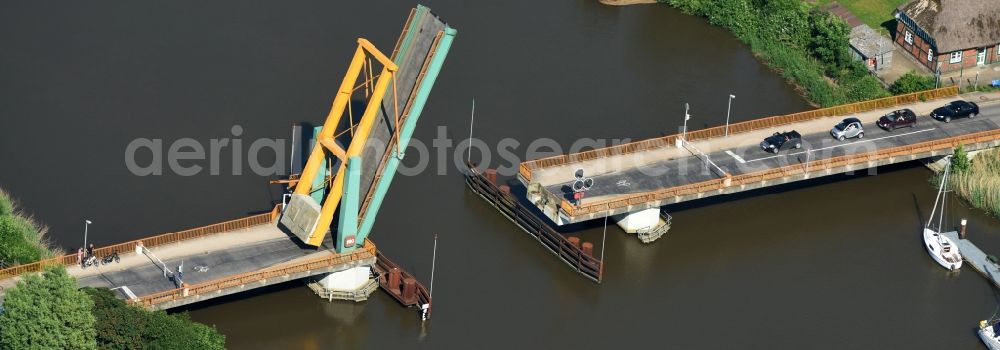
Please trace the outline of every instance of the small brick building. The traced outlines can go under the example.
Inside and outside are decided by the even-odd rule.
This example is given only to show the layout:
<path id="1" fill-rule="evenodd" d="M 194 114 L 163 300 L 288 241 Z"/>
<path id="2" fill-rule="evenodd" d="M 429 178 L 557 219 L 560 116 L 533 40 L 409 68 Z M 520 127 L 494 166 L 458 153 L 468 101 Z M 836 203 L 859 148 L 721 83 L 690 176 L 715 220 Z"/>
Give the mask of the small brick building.
<path id="1" fill-rule="evenodd" d="M 895 12 L 897 23 L 895 42 L 905 51 L 931 71 L 948 72 L 981 65 L 1000 63 L 1000 0 L 913 0 L 897 8 Z"/>

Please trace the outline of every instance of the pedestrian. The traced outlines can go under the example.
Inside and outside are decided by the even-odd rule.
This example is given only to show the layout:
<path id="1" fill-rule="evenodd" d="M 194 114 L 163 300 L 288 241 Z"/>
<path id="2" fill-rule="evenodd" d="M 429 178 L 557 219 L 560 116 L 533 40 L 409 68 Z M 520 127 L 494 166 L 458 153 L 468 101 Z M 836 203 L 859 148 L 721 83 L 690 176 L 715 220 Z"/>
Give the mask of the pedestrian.
<path id="1" fill-rule="evenodd" d="M 85 257 L 84 258 L 85 264 L 88 263 L 93 263 L 93 261 L 91 261 L 96 259 L 94 255 L 94 246 L 91 242 L 87 248 Z"/>
<path id="2" fill-rule="evenodd" d="M 84 247 L 80 247 L 79 249 L 78 247 L 77 258 L 77 264 L 80 265 L 82 264 L 83 248 Z"/>
<path id="3" fill-rule="evenodd" d="M 183 263 L 182 263 L 178 266 L 177 271 L 178 273 L 177 278 L 177 282 L 178 288 L 183 287 L 183 270 L 182 272 L 183 267 Z"/>

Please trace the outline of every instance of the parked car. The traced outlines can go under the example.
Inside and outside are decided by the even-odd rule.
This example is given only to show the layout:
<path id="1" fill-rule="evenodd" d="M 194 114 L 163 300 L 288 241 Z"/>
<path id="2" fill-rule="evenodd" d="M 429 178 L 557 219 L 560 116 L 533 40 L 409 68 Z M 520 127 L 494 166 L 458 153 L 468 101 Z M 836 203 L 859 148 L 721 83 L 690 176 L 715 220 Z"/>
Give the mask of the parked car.
<path id="1" fill-rule="evenodd" d="M 848 138 L 852 138 L 856 137 L 860 139 L 864 137 L 864 130 L 860 120 L 852 117 L 844 119 L 841 123 L 837 124 L 830 132 L 833 137 L 838 140 L 843 141 Z"/>
<path id="2" fill-rule="evenodd" d="M 915 127 L 917 117 L 913 111 L 909 109 L 900 109 L 892 112 L 880 118 L 876 123 L 877 126 L 888 131 L 903 127 Z"/>
<path id="3" fill-rule="evenodd" d="M 760 147 L 767 152 L 777 153 L 782 150 L 794 148 L 796 149 L 801 148 L 801 135 L 796 131 L 793 130 L 788 132 L 776 132 L 771 136 L 766 138 L 760 143 Z"/>
<path id="4" fill-rule="evenodd" d="M 934 110 L 930 115 L 931 117 L 945 122 L 949 122 L 953 119 L 963 117 L 967 117 L 972 118 L 979 114 L 979 108 L 977 104 L 961 100 L 956 100 Z"/>

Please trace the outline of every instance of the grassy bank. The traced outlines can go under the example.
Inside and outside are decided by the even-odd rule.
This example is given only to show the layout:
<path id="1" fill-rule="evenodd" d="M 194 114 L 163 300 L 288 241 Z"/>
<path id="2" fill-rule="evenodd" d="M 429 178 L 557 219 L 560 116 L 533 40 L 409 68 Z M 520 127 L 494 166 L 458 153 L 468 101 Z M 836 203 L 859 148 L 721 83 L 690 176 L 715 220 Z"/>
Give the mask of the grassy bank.
<path id="1" fill-rule="evenodd" d="M 706 18 L 711 24 L 728 29 L 732 34 L 748 45 L 761 60 L 801 90 L 804 96 L 814 104 L 822 106 L 830 106 L 890 96 L 878 79 L 870 75 L 862 63 L 852 60 L 849 53 L 849 29 L 843 21 L 820 9 L 815 5 L 796 0 L 775 0 L 764 2 L 749 0 L 659 0 L 686 13 Z"/>
<path id="2" fill-rule="evenodd" d="M 975 207 L 988 212 L 995 216 L 1000 217 L 1000 149 L 993 149 L 978 154 L 971 162 L 971 166 L 963 171 L 957 171 L 949 178 L 949 188 Z"/>
<path id="3" fill-rule="evenodd" d="M 0 266 L 9 266 L 33 262 L 54 256 L 59 253 L 53 249 L 45 237 L 48 228 L 38 224 L 35 220 L 19 211 L 16 203 L 7 192 L 0 190 Z"/>
<path id="4" fill-rule="evenodd" d="M 891 12 L 909 0 L 820 0 L 819 4 L 824 5 L 837 2 L 849 10 L 863 22 L 874 29 L 884 28 L 883 23 L 894 20 Z"/>

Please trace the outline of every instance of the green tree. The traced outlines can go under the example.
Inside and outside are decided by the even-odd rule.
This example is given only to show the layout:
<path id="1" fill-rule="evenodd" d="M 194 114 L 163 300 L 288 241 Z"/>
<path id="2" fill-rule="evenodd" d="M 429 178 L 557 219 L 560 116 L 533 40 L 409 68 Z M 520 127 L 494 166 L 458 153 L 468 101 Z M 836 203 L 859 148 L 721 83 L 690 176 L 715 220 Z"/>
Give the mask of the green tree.
<path id="1" fill-rule="evenodd" d="M 817 8 L 814 8 L 809 11 L 810 22 L 812 26 L 811 30 L 811 34 L 808 40 L 808 47 L 813 57 L 826 64 L 828 73 L 836 75 L 838 71 L 848 66 L 851 60 L 849 53 L 849 40 L 850 30 L 843 20 Z"/>
<path id="2" fill-rule="evenodd" d="M 954 151 L 951 162 L 951 168 L 952 172 L 960 173 L 968 170 L 971 166 L 971 162 L 966 151 L 964 149 L 964 145 L 960 144 Z"/>
<path id="3" fill-rule="evenodd" d="M 934 77 L 928 76 L 922 76 L 912 71 L 905 74 L 898 79 L 889 87 L 889 91 L 893 94 L 898 95 L 922 91 L 935 88 L 935 81 Z"/>
<path id="4" fill-rule="evenodd" d="M 225 337 L 217 332 L 213 327 L 190 321 L 186 314 L 171 315 L 161 311 L 150 311 L 127 304 L 114 296 L 110 290 L 103 288 L 84 288 L 83 290 L 93 301 L 93 313 L 97 320 L 96 333 L 98 348 L 103 349 L 224 349 Z"/>
<path id="5" fill-rule="evenodd" d="M 41 275 L 35 274 L 24 275 L 15 287 L 7 291 L 4 300 L 4 312 L 0 316 L 0 349 L 96 349 L 94 319 L 91 313 L 92 302 L 86 294 L 77 289 L 77 284 L 63 266 L 49 267 Z"/>

